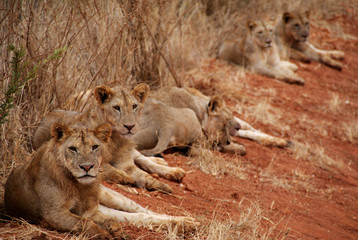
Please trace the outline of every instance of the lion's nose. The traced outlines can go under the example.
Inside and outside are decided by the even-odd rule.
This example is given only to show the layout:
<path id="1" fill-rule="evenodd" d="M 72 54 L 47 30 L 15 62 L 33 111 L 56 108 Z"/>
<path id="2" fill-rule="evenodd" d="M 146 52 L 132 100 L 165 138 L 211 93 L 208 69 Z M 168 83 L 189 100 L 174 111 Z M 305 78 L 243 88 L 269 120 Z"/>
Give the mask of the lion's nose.
<path id="1" fill-rule="evenodd" d="M 89 169 L 91 169 L 95 166 L 93 165 L 80 165 L 79 167 L 85 171 L 87 172 L 91 170 Z"/>
<path id="2" fill-rule="evenodd" d="M 266 39 L 265 43 L 266 42 L 268 44 L 270 44 L 272 42 L 271 39 Z"/>
<path id="3" fill-rule="evenodd" d="M 228 145 L 231 143 L 228 139 L 226 143 Z"/>
<path id="4" fill-rule="evenodd" d="M 129 131 L 135 127 L 135 124 L 127 125 L 128 124 L 123 124 L 123 126 L 129 130 Z"/>

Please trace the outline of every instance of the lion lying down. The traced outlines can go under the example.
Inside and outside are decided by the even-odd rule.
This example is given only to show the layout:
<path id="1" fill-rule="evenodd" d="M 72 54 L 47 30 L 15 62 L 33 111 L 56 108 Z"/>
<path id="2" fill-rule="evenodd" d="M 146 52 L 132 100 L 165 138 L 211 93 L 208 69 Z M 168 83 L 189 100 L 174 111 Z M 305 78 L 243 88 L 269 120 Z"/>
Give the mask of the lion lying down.
<path id="1" fill-rule="evenodd" d="M 136 132 L 138 127 L 137 120 L 140 114 L 143 104 L 146 100 L 150 88 L 145 84 L 139 84 L 131 91 L 121 87 L 111 88 L 104 86 L 98 86 L 83 99 L 83 103 L 79 104 L 76 108 L 82 110 L 82 113 L 67 111 L 59 111 L 53 112 L 44 117 L 34 136 L 34 148 L 38 148 L 45 142 L 50 139 L 50 127 L 52 123 L 60 120 L 70 123 L 77 119 L 82 122 L 85 122 L 87 127 L 91 128 L 99 123 L 106 122 L 110 124 L 112 128 L 112 134 L 110 139 L 108 148 L 111 156 L 103 165 L 104 170 L 103 177 L 107 181 L 133 185 L 140 187 L 144 187 L 150 190 L 160 190 L 166 192 L 172 192 L 171 188 L 166 184 L 159 181 L 147 173 L 153 173 L 170 180 L 179 181 L 185 176 L 185 172 L 182 168 L 164 166 L 142 155 L 136 150 L 132 137 Z"/>
<path id="2" fill-rule="evenodd" d="M 54 123 L 51 128 L 52 139 L 43 145 L 33 157 L 28 162 L 12 171 L 5 185 L 5 207 L 9 214 L 16 217 L 22 217 L 36 223 L 62 231 L 72 231 L 76 233 L 84 232 L 91 237 L 96 236 L 100 239 L 112 239 L 112 235 L 116 235 L 122 226 L 118 222 L 128 222 L 140 225 L 150 225 L 159 226 L 167 224 L 175 225 L 182 224 L 187 231 L 196 227 L 193 218 L 181 217 L 175 217 L 154 213 L 142 207 L 131 200 L 100 184 L 98 177 L 102 163 L 108 156 L 108 145 L 113 131 L 109 124 L 101 124 L 93 130 L 85 128 L 82 124 L 78 123 L 71 126 L 67 126 L 60 123 Z"/>
<path id="3" fill-rule="evenodd" d="M 242 145 L 236 144 L 231 141 L 230 136 L 237 136 L 250 139 L 267 146 L 271 146 L 286 147 L 290 143 L 284 139 L 268 135 L 257 130 L 244 121 L 234 116 L 225 104 L 223 99 L 217 96 L 211 97 L 206 96 L 199 91 L 193 88 L 163 87 L 151 95 L 149 99 L 144 105 L 143 111 L 140 120 L 140 127 L 134 137 L 137 144 L 137 148 L 144 154 L 151 155 L 159 153 L 171 146 L 178 146 L 187 145 L 204 137 L 209 137 L 206 140 L 214 139 L 214 144 L 217 149 L 223 152 L 229 152 L 243 155 L 247 152 Z"/>
<path id="4" fill-rule="evenodd" d="M 247 21 L 247 28 L 245 36 L 241 39 L 237 40 L 227 40 L 223 42 L 218 51 L 218 58 L 230 62 L 234 63 L 247 68 L 258 74 L 260 74 L 289 83 L 304 85 L 304 79 L 298 76 L 295 72 L 298 68 L 295 64 L 285 61 L 280 58 L 279 52 L 275 42 L 275 26 L 276 22 L 273 18 L 269 20 Z"/>
<path id="5" fill-rule="evenodd" d="M 320 62 L 330 67 L 338 70 L 342 70 L 342 64 L 334 59 L 340 60 L 344 59 L 345 53 L 341 51 L 337 50 L 323 50 L 319 49 L 314 46 L 309 41 L 310 28 L 309 11 L 302 12 L 300 11 L 284 12 L 281 18 L 278 23 L 275 35 L 276 36 L 275 41 L 278 47 L 279 53 L 281 58 L 287 60 L 291 58 L 297 60 L 305 62 L 314 61 Z"/>
<path id="6" fill-rule="evenodd" d="M 206 99 L 202 99 L 193 95 L 185 89 L 173 87 L 165 87 L 154 93 L 145 104 L 139 122 L 139 128 L 134 137 L 138 150 L 145 155 L 152 156 L 150 155 L 158 154 L 171 147 L 181 147 L 185 146 L 189 147 L 193 142 L 203 141 L 213 149 L 225 152 L 230 144 L 230 151 L 242 155 L 246 153 L 245 148 L 240 145 L 235 145 L 231 143 L 230 134 L 230 120 L 225 112 L 225 105 L 224 100 L 220 97 L 216 96 Z M 237 124 L 236 128 L 239 128 L 239 124 Z"/>
<path id="7" fill-rule="evenodd" d="M 200 122 L 207 118 L 207 108 L 211 100 L 211 98 L 205 95 L 198 90 L 193 88 L 164 87 L 156 92 L 156 97 L 166 104 L 173 107 L 180 108 L 187 108 L 192 109 L 195 113 Z M 249 124 L 243 120 L 239 118 L 234 116 L 229 108 L 223 103 L 221 107 L 221 111 L 225 116 L 226 122 L 228 129 L 228 133 L 232 136 L 236 136 L 249 139 L 258 142 L 258 143 L 266 146 L 287 147 L 291 142 L 284 139 L 268 135 L 254 128 Z M 232 148 L 237 148 L 236 145 L 232 146 L 232 142 L 221 150 L 225 152 Z"/>

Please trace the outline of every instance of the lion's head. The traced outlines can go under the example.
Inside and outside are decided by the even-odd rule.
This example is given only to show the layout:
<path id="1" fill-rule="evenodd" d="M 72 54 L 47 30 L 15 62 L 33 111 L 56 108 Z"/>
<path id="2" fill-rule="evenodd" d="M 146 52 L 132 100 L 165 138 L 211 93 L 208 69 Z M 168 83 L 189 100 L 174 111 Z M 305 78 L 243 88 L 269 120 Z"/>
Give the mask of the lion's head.
<path id="1" fill-rule="evenodd" d="M 88 129 L 81 124 L 77 124 L 73 126 L 69 126 L 59 123 L 54 123 L 51 127 L 51 135 L 54 142 L 58 149 L 58 155 L 57 163 L 63 167 L 68 174 L 82 184 L 89 184 L 95 181 L 97 177 L 106 151 L 104 151 L 105 145 L 110 139 L 112 131 L 110 125 L 106 123 L 100 125 L 93 130 Z"/>
<path id="2" fill-rule="evenodd" d="M 307 11 L 303 13 L 293 12 L 286 12 L 282 15 L 282 19 L 284 26 L 284 32 L 286 37 L 291 40 L 297 42 L 305 42 L 308 40 L 309 34 L 309 11 Z"/>
<path id="3" fill-rule="evenodd" d="M 131 92 L 121 87 L 111 88 L 105 85 L 96 87 L 94 90 L 94 96 L 100 108 L 102 109 L 107 121 L 108 122 L 124 137 L 131 137 L 137 132 L 138 124 L 137 124 L 140 111 L 149 94 L 149 86 L 146 84 L 138 84 Z"/>
<path id="4" fill-rule="evenodd" d="M 249 33 L 257 45 L 261 48 L 268 48 L 272 46 L 274 39 L 274 32 L 276 21 L 273 19 L 271 19 L 267 21 L 247 21 L 247 26 Z"/>
<path id="5" fill-rule="evenodd" d="M 230 117 L 225 111 L 226 108 L 224 100 L 220 96 L 215 96 L 211 98 L 211 99 L 208 105 L 208 112 L 207 119 L 203 122 L 202 127 L 208 138 L 213 140 L 215 145 L 221 147 L 229 144 L 231 140 L 230 135 L 231 126 L 230 121 Z"/>

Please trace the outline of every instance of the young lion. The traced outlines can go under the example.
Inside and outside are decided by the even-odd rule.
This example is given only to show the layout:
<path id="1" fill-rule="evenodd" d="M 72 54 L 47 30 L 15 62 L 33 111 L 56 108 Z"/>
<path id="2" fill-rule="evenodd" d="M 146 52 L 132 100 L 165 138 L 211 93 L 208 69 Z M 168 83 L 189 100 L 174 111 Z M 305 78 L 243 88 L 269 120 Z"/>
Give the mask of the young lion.
<path id="1" fill-rule="evenodd" d="M 339 59 L 343 59 L 345 54 L 341 51 L 335 50 L 331 51 L 316 49 L 312 44 L 308 42 L 309 32 L 309 10 L 303 13 L 297 11 L 293 12 L 286 12 L 282 15 L 282 19 L 278 23 L 276 31 L 276 36 L 275 40 L 279 50 L 280 57 L 283 59 L 288 59 L 290 58 L 306 62 L 308 62 L 311 60 L 317 61 L 325 64 L 330 67 L 340 70 L 342 69 L 342 64 L 334 60 L 333 58 Z"/>
<path id="2" fill-rule="evenodd" d="M 136 166 L 135 161 L 144 168 L 148 165 L 151 165 L 145 169 L 171 180 L 180 180 L 185 176 L 185 171 L 179 168 L 173 168 L 157 164 L 141 156 L 135 149 L 135 144 L 131 138 L 136 133 L 138 124 L 137 123 L 142 106 L 146 99 L 149 92 L 149 87 L 145 84 L 139 84 L 130 92 L 122 87 L 110 88 L 106 86 L 100 86 L 95 88 L 93 92 L 94 97 L 85 100 L 83 105 L 77 107 L 85 112 L 81 113 L 66 111 L 58 111 L 50 114 L 44 118 L 35 134 L 34 141 L 34 148 L 38 147 L 45 141 L 49 139 L 49 126 L 59 119 L 69 122 L 76 118 L 86 122 L 86 126 L 91 127 L 101 122 L 107 122 L 111 124 L 112 128 L 112 135 L 109 144 L 109 150 L 111 154 L 111 159 L 103 165 L 104 171 L 103 176 L 106 181 L 117 182 L 128 184 L 133 184 L 139 187 L 144 187 L 150 190 L 161 190 L 167 192 L 171 192 L 171 188 L 166 184 L 159 181 L 152 177 L 146 172 Z"/>
<path id="3" fill-rule="evenodd" d="M 305 81 L 293 72 L 297 70 L 296 65 L 287 61 L 282 61 L 279 56 L 278 50 L 274 41 L 274 29 L 276 21 L 271 20 L 269 21 L 247 21 L 247 34 L 240 40 L 228 40 L 224 41 L 219 50 L 218 54 L 218 58 L 246 67 L 256 73 L 260 74 L 286 82 L 303 85 Z"/>
<path id="4" fill-rule="evenodd" d="M 153 94 L 145 104 L 140 121 L 140 128 L 138 132 L 135 136 L 135 141 L 137 144 L 137 149 L 146 155 L 158 154 L 171 147 L 179 147 L 188 146 L 201 139 L 205 139 L 205 142 L 210 142 L 215 149 L 226 152 L 228 146 L 233 144 L 230 139 L 230 130 L 229 119 L 224 111 L 225 105 L 224 101 L 221 97 L 215 96 L 211 98 L 204 99 L 193 95 L 187 89 L 174 87 L 164 87 Z M 246 152 L 243 146 L 238 145 L 234 147 L 231 146 L 230 151 L 243 155 Z"/>
<path id="5" fill-rule="evenodd" d="M 154 213 L 140 206 L 131 200 L 110 189 L 100 185 L 98 178 L 102 161 L 107 157 L 108 145 L 112 132 L 112 128 L 108 123 L 99 125 L 93 130 L 88 129 L 80 123 L 75 123 L 71 126 L 58 123 L 54 123 L 51 128 L 52 139 L 41 147 L 31 160 L 21 166 L 14 169 L 7 180 L 5 187 L 5 203 L 6 209 L 11 216 L 22 217 L 36 223 L 62 231 L 72 231 L 76 233 L 86 232 L 90 237 L 96 237 L 100 239 L 112 239 L 111 235 L 115 235 L 121 228 L 120 222 L 130 222 L 138 224 L 153 224 L 159 226 L 163 224 L 184 224 L 184 228 L 191 229 L 195 227 L 194 219 L 183 217 L 173 217 Z"/>
<path id="6" fill-rule="evenodd" d="M 209 117 L 207 109 L 211 100 L 211 98 L 203 94 L 199 90 L 192 88 L 164 87 L 157 91 L 154 97 L 161 100 L 161 101 L 170 106 L 178 108 L 188 108 L 194 111 L 200 122 Z M 228 107 L 223 103 L 220 111 L 225 115 L 225 119 L 228 129 L 231 136 L 236 136 L 252 140 L 266 146 L 270 146 L 287 147 L 291 142 L 281 138 L 271 136 L 256 129 L 246 122 L 234 116 Z M 243 154 L 246 152 L 244 147 L 230 142 L 230 144 L 222 147 L 221 151 L 226 152 L 232 152 L 233 148 L 235 152 L 240 152 Z"/>

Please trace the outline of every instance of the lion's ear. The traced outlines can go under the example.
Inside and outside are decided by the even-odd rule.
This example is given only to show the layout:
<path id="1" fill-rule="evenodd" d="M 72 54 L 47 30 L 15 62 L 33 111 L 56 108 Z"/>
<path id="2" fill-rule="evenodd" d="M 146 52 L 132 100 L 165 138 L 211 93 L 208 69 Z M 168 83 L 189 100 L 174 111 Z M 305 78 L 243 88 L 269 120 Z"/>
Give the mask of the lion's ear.
<path id="1" fill-rule="evenodd" d="M 55 141 L 60 141 L 62 138 L 70 133 L 70 129 L 67 126 L 60 123 L 54 123 L 51 127 L 51 135 L 54 140 L 55 138 Z"/>
<path id="2" fill-rule="evenodd" d="M 109 123 L 105 123 L 96 127 L 95 131 L 94 129 L 94 134 L 97 138 L 103 142 L 108 142 L 111 137 L 112 133 L 112 128 L 110 124 Z"/>
<path id="3" fill-rule="evenodd" d="M 284 23 L 288 23 L 293 17 L 293 15 L 289 12 L 285 12 L 282 17 L 282 19 Z"/>
<path id="4" fill-rule="evenodd" d="M 224 104 L 224 102 L 223 98 L 218 96 L 213 96 L 208 105 L 209 111 L 209 113 L 217 112 L 221 110 Z"/>
<path id="5" fill-rule="evenodd" d="M 94 89 L 94 96 L 97 101 L 99 104 L 103 104 L 107 102 L 113 97 L 114 93 L 108 86 L 104 85 L 100 86 L 99 86 Z"/>
<path id="6" fill-rule="evenodd" d="M 148 96 L 150 91 L 150 87 L 146 84 L 144 83 L 140 83 L 142 84 L 138 84 L 132 91 L 132 93 L 139 102 L 144 103 L 146 100 Z"/>
<path id="7" fill-rule="evenodd" d="M 254 30 L 257 25 L 254 21 L 249 21 L 251 20 L 247 21 L 247 26 L 250 31 Z"/>

